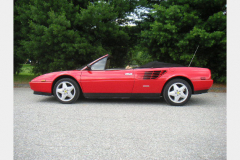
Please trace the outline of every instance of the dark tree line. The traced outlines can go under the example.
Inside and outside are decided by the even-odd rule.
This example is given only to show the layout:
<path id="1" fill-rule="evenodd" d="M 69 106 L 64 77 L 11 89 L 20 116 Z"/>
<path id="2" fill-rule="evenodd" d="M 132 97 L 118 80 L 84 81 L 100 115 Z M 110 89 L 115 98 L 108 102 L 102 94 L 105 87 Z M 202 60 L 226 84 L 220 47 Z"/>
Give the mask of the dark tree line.
<path id="1" fill-rule="evenodd" d="M 108 53 L 114 56 L 113 62 L 117 67 L 129 63 L 142 64 L 152 60 L 177 63 L 185 65 L 188 65 L 198 45 L 199 49 L 193 62 L 192 66 L 206 67 L 211 69 L 214 80 L 220 82 L 226 82 L 226 1 L 220 0 L 158 0 L 154 1 L 150 0 L 107 0 L 103 1 L 95 0 L 50 0 L 46 1 L 40 0 L 14 0 L 14 73 L 18 73 L 22 63 L 28 58 L 36 62 L 34 68 L 34 73 L 43 73 L 61 70 L 74 69 L 90 61 Z M 129 20 L 128 16 L 135 12 L 138 16 L 138 19 Z M 125 25 L 130 21 L 136 25 L 133 26 Z"/>

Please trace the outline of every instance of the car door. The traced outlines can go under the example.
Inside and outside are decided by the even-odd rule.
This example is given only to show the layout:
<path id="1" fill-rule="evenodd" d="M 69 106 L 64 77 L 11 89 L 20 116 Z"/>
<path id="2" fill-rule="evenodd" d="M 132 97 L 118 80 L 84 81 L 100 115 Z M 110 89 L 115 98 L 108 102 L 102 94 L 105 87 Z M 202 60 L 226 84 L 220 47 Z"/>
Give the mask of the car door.
<path id="1" fill-rule="evenodd" d="M 92 65 L 90 70 L 88 69 L 82 71 L 81 78 L 81 85 L 83 92 L 86 97 L 128 97 L 131 93 L 133 88 L 134 80 L 134 74 L 133 69 L 127 69 L 129 70 L 121 69 L 116 69 L 106 70 L 105 67 L 107 60 L 108 57 L 105 57 Z"/>

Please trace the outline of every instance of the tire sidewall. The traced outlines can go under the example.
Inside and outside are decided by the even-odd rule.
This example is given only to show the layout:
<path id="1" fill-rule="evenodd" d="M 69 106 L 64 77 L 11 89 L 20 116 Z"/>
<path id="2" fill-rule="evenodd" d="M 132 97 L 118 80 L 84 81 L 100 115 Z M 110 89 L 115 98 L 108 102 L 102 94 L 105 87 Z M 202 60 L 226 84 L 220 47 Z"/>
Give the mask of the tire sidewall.
<path id="1" fill-rule="evenodd" d="M 53 90 L 53 93 L 56 99 L 60 102 L 64 104 L 69 104 L 74 102 L 79 98 L 80 94 L 80 90 L 78 84 L 73 80 L 69 78 L 63 78 L 59 80 L 55 83 Z M 58 97 L 56 93 L 56 89 L 59 84 L 60 83 L 64 81 L 69 82 L 75 87 L 75 93 L 76 91 L 74 98 L 72 100 L 68 101 L 63 101 L 60 99 Z"/>
<path id="2" fill-rule="evenodd" d="M 188 82 L 182 79 L 174 79 L 172 80 L 171 80 L 164 86 L 163 95 L 164 98 L 167 103 L 174 106 L 180 106 L 184 105 L 189 101 L 191 97 L 192 91 L 191 87 Z M 188 96 L 186 100 L 180 103 L 174 103 L 173 100 L 172 102 L 168 96 L 168 90 L 171 85 L 175 83 L 182 83 L 187 87 L 188 91 Z"/>

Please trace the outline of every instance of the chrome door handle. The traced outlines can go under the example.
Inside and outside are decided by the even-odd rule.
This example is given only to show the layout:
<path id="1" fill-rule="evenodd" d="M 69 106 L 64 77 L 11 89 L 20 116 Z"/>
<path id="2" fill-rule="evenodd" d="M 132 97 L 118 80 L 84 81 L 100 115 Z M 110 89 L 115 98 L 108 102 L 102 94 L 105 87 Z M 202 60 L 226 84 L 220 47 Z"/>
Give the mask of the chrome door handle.
<path id="1" fill-rule="evenodd" d="M 132 73 L 125 73 L 125 75 L 132 75 Z"/>

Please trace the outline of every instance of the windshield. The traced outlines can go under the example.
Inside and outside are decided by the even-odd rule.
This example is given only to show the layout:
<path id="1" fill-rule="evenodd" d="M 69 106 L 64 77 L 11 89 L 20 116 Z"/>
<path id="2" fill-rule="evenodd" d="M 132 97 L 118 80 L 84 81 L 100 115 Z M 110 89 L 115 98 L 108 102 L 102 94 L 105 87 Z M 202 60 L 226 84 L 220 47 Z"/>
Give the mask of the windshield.
<path id="1" fill-rule="evenodd" d="M 103 58 L 108 56 L 108 54 L 105 55 L 99 58 L 94 61 L 81 66 L 82 67 L 77 68 L 77 70 L 81 70 L 88 65 L 91 65 L 100 60 L 103 59 Z"/>

